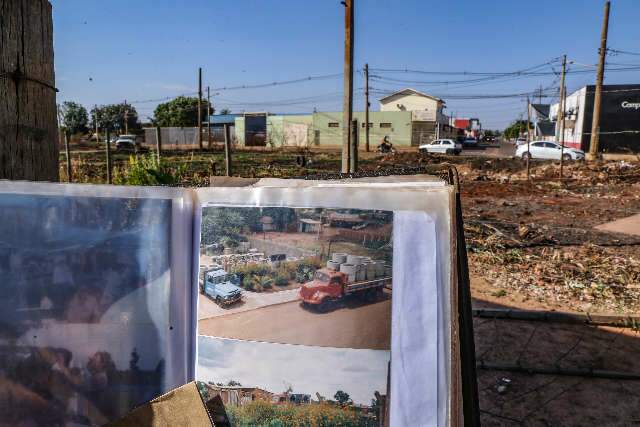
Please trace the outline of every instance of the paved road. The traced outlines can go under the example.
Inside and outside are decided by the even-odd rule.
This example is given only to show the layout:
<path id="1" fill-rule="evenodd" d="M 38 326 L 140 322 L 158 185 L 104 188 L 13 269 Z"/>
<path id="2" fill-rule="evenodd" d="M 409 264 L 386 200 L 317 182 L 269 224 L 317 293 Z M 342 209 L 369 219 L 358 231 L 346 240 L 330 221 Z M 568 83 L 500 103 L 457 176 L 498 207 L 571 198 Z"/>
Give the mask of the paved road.
<path id="1" fill-rule="evenodd" d="M 199 334 L 220 337 L 281 343 L 349 348 L 389 350 L 390 346 L 391 324 L 391 300 L 389 296 L 373 304 L 366 304 L 356 300 L 349 301 L 330 312 L 321 314 L 302 307 L 298 301 L 264 307 L 256 310 L 250 310 L 207 319 L 199 321 Z"/>
<path id="2" fill-rule="evenodd" d="M 475 149 L 464 148 L 461 154 L 463 156 L 479 156 L 484 157 L 507 158 L 515 156 L 516 145 L 512 143 L 502 141 L 497 144 L 492 145 L 481 148 Z"/>

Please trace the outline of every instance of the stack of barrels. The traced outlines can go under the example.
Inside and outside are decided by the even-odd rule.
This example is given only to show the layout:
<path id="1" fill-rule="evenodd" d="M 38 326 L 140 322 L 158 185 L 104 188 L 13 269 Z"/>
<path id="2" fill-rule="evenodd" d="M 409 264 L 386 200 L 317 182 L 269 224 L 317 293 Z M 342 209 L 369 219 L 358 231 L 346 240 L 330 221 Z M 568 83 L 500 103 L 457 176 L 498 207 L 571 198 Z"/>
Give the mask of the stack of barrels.
<path id="1" fill-rule="evenodd" d="M 335 271 L 339 271 L 347 275 L 349 282 L 372 280 L 384 277 L 388 272 L 384 261 L 380 260 L 373 260 L 369 257 L 340 253 L 333 253 L 330 260 L 327 263 L 327 268 Z"/>

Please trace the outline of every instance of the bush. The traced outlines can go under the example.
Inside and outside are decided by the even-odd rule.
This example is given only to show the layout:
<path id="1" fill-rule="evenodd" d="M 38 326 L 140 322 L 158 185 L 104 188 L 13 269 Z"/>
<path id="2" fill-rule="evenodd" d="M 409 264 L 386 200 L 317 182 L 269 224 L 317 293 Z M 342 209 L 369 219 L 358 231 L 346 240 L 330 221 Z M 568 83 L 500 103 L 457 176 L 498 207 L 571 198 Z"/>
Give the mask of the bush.
<path id="1" fill-rule="evenodd" d="M 278 286 L 287 286 L 289 283 L 290 279 L 289 275 L 281 273 L 277 273 L 275 279 L 275 285 Z"/>
<path id="2" fill-rule="evenodd" d="M 114 183 L 120 185 L 170 185 L 177 184 L 181 182 L 186 171 L 186 165 L 182 165 L 174 170 L 162 163 L 158 164 L 156 159 L 153 154 L 149 154 L 138 156 L 130 156 L 128 165 L 121 170 L 116 170 L 114 176 Z"/>
<path id="3" fill-rule="evenodd" d="M 288 404 L 276 405 L 263 401 L 254 401 L 242 406 L 227 406 L 226 408 L 231 424 L 237 427 L 293 427 L 304 426 L 331 427 L 335 426 L 350 427 L 373 427 L 378 425 L 377 420 L 360 414 L 349 408 L 345 408 L 324 403 L 317 404 L 295 405 Z"/>

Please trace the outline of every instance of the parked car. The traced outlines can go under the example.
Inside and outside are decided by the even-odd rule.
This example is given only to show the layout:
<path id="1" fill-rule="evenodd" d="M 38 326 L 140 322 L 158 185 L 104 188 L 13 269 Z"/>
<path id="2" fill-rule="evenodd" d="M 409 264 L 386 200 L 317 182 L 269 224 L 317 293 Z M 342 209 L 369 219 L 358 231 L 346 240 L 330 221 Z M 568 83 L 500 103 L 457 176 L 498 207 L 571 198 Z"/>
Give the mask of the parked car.
<path id="1" fill-rule="evenodd" d="M 528 156 L 531 159 L 545 159 L 560 160 L 561 155 L 564 161 L 578 160 L 582 160 L 586 157 L 584 151 L 564 146 L 564 151 L 561 145 L 554 142 L 544 141 L 534 141 L 529 144 L 529 151 L 527 151 L 527 143 L 523 144 L 517 147 L 515 156 L 526 160 Z"/>
<path id="2" fill-rule="evenodd" d="M 477 138 L 470 137 L 463 139 L 462 145 L 463 147 L 467 147 L 472 148 L 478 147 L 478 142 Z"/>
<path id="3" fill-rule="evenodd" d="M 121 135 L 115 140 L 116 150 L 119 151 L 136 151 L 140 148 L 140 144 L 137 143 L 135 135 Z"/>
<path id="4" fill-rule="evenodd" d="M 458 155 L 462 150 L 462 145 L 450 139 L 438 139 L 429 143 L 423 144 L 419 146 L 419 151 L 422 152 L 432 153 L 453 154 Z"/>
<path id="5" fill-rule="evenodd" d="M 526 138 L 522 137 L 520 137 L 515 140 L 515 144 L 518 145 L 526 144 L 527 141 Z"/>

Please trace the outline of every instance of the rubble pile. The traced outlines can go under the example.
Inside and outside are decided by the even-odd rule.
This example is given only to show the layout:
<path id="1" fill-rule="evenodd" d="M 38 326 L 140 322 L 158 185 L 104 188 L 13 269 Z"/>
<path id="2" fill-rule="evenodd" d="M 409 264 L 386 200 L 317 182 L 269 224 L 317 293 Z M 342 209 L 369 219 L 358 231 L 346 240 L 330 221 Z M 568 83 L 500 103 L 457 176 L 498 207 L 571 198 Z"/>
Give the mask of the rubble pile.
<path id="1" fill-rule="evenodd" d="M 576 309 L 586 311 L 626 311 L 638 308 L 640 300 L 640 259 L 633 256 L 623 255 L 613 249 L 590 245 L 564 248 L 544 247 L 502 250 L 492 250 L 486 247 L 482 249 L 477 248 L 469 253 L 472 272 L 485 278 L 500 288 L 515 290 L 525 295 L 544 301 L 567 302 L 572 301 L 580 303 Z"/>

